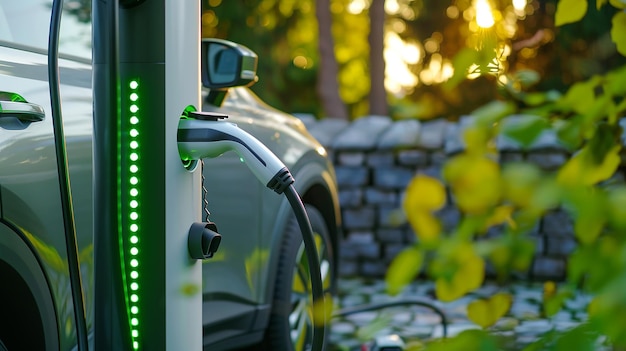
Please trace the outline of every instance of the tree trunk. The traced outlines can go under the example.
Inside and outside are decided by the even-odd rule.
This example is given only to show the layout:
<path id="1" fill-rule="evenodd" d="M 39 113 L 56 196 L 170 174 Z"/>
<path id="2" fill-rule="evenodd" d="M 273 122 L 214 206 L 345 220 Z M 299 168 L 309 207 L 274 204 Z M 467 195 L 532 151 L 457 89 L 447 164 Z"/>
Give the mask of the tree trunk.
<path id="1" fill-rule="evenodd" d="M 373 0 L 369 9 L 370 25 L 370 31 L 368 39 L 370 50 L 369 54 L 371 87 L 369 99 L 370 107 L 370 114 L 377 115 L 388 115 L 387 95 L 384 83 L 385 75 L 384 46 L 384 34 L 385 12 L 384 5 L 386 0 Z"/>
<path id="2" fill-rule="evenodd" d="M 334 42 L 331 29 L 332 25 L 332 16 L 330 10 L 330 0 L 316 0 L 316 14 L 318 23 L 320 64 L 319 65 L 318 73 L 317 92 L 322 105 L 322 109 L 325 117 L 344 119 L 348 120 L 348 114 L 347 109 L 339 94 L 338 73 L 338 65 L 334 51 Z"/>

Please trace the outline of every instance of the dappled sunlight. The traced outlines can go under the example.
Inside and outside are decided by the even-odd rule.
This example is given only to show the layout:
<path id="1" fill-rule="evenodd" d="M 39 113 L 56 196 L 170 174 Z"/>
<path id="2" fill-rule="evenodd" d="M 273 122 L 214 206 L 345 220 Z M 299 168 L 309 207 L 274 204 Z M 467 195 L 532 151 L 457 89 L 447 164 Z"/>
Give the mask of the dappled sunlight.
<path id="1" fill-rule="evenodd" d="M 396 34 L 392 32 L 388 32 L 385 37 L 386 46 L 384 54 L 386 65 L 386 72 L 385 87 L 390 93 L 399 96 L 403 96 L 414 88 L 418 83 L 418 78 L 410 69 L 408 65 L 412 65 L 420 63 L 423 59 L 424 55 L 421 47 L 414 43 L 405 42 Z"/>

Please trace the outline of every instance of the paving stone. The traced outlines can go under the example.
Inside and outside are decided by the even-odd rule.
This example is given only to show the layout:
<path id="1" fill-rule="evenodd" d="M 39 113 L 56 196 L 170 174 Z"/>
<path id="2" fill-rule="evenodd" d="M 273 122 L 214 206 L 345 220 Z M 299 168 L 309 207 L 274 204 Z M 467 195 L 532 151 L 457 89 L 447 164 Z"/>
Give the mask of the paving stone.
<path id="1" fill-rule="evenodd" d="M 539 335 L 545 332 L 550 330 L 553 326 L 553 322 L 546 320 L 543 319 L 539 320 L 534 320 L 522 321 L 519 326 L 514 329 L 517 334 L 530 334 Z"/>
<path id="2" fill-rule="evenodd" d="M 357 328 L 351 323 L 345 322 L 338 322 L 332 324 L 332 334 L 344 335 L 349 334 L 347 335 L 351 334 L 354 335 L 355 332 Z"/>
<path id="3" fill-rule="evenodd" d="M 447 337 L 453 337 L 457 335 L 466 330 L 481 329 L 478 325 L 470 323 L 460 323 L 456 324 L 448 325 L 447 332 Z M 436 325 L 433 330 L 432 338 L 441 338 L 444 336 L 443 329 L 443 325 Z"/>
<path id="4" fill-rule="evenodd" d="M 534 300 L 542 297 L 542 283 L 515 283 L 505 288 L 488 282 L 473 294 L 448 303 L 432 301 L 433 304 L 443 310 L 448 320 L 448 335 L 453 336 L 465 330 L 481 328 L 467 319 L 466 306 L 478 296 L 492 294 L 498 291 L 511 291 L 515 298 L 513 306 L 508 316 L 501 318 L 489 331 L 511 340 L 511 346 L 517 349 L 534 341 L 545 332 L 554 329 L 564 331 L 579 325 L 583 321 L 575 319 L 573 311 L 561 311 L 549 320 L 543 318 L 537 313 L 539 306 Z M 332 339 L 342 344 L 350 341 L 349 329 L 354 328 L 355 333 L 351 338 L 356 339 L 356 334 L 375 320 L 390 318 L 386 328 L 378 330 L 375 334 L 394 333 L 399 335 L 407 342 L 427 341 L 444 336 L 440 317 L 432 310 L 424 307 L 402 306 L 387 309 L 383 311 L 371 311 L 334 319 L 340 324 L 337 332 L 331 329 Z M 337 304 L 365 306 L 369 303 L 380 303 L 418 296 L 423 299 L 431 293 L 434 285 L 432 281 L 416 281 L 410 284 L 400 296 L 388 296 L 385 292 L 385 284 L 383 280 L 366 281 L 362 279 L 353 279 L 339 285 L 341 292 L 346 292 Z M 591 297 L 580 293 L 572 300 L 575 307 L 584 308 Z M 532 311 L 532 317 L 524 316 L 524 311 Z M 606 350 L 600 347 L 596 350 Z"/>

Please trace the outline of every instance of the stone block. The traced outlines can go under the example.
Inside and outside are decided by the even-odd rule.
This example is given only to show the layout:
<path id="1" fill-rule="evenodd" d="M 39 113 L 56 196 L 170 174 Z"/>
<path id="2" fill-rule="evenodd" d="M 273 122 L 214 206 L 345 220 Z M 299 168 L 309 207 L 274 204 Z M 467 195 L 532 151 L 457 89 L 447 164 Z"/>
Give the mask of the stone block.
<path id="1" fill-rule="evenodd" d="M 374 228 L 375 224 L 376 212 L 373 207 L 361 207 L 363 208 L 345 209 L 342 210 L 343 224 L 344 228 L 349 229 L 370 229 Z"/>
<path id="2" fill-rule="evenodd" d="M 403 244 L 405 241 L 405 230 L 398 228 L 388 228 L 384 229 L 378 229 L 376 232 L 376 238 L 378 242 L 385 244 Z"/>
<path id="3" fill-rule="evenodd" d="M 440 209 L 433 214 L 441 221 L 442 227 L 445 232 L 448 232 L 455 228 L 459 224 L 461 217 L 461 213 L 457 207 L 449 204 Z"/>
<path id="4" fill-rule="evenodd" d="M 356 120 L 338 134 L 334 139 L 331 147 L 336 150 L 371 150 L 375 149 L 380 137 L 387 128 L 393 123 L 389 116 L 365 116 Z"/>
<path id="5" fill-rule="evenodd" d="M 371 261 L 375 261 L 381 259 L 381 245 L 376 243 L 370 244 L 362 244 L 356 245 L 356 249 L 358 252 L 358 257 L 361 259 L 366 259 Z"/>
<path id="6" fill-rule="evenodd" d="M 576 240 L 572 237 L 557 236 L 545 235 L 546 249 L 546 254 L 550 256 L 560 256 L 562 257 L 570 255 L 576 248 L 577 244 Z"/>
<path id="7" fill-rule="evenodd" d="M 540 256 L 536 257 L 532 265 L 531 278 L 541 280 L 561 280 L 565 278 L 566 264 L 564 258 L 559 258 Z"/>
<path id="8" fill-rule="evenodd" d="M 439 149 L 443 148 L 445 134 L 448 127 L 447 123 L 448 122 L 442 119 L 438 119 L 422 123 L 421 127 L 422 126 L 419 140 L 418 145 L 423 148 L 432 150 L 433 149 Z"/>
<path id="9" fill-rule="evenodd" d="M 372 152 L 367 154 L 366 159 L 366 163 L 370 168 L 386 167 L 393 166 L 395 162 L 395 156 L 393 152 L 389 151 L 378 151 Z"/>
<path id="10" fill-rule="evenodd" d="M 549 212 L 545 214 L 542 220 L 541 229 L 540 227 L 541 233 L 547 236 L 551 236 L 572 237 L 574 232 L 573 222 L 570 216 L 565 212 L 561 210 L 554 210 L 556 211 Z"/>
<path id="11" fill-rule="evenodd" d="M 396 228 L 403 223 L 399 223 L 399 218 L 400 216 L 404 217 L 402 211 L 402 209 L 397 206 L 386 205 L 382 205 L 377 207 L 378 227 L 381 228 Z"/>
<path id="12" fill-rule="evenodd" d="M 561 167 L 567 161 L 569 156 L 562 152 L 530 152 L 527 158 L 528 162 L 532 163 L 545 170 L 555 170 Z"/>
<path id="13" fill-rule="evenodd" d="M 344 242 L 345 245 L 368 245 L 376 243 L 374 233 L 370 231 L 352 231 L 348 233 Z"/>
<path id="14" fill-rule="evenodd" d="M 339 258 L 341 262 L 345 261 L 356 260 L 358 257 L 358 250 L 356 249 L 356 245 L 352 242 L 345 240 L 343 240 L 340 244 L 339 250 L 341 254 Z"/>
<path id="15" fill-rule="evenodd" d="M 442 168 L 441 165 L 432 164 L 422 168 L 420 168 L 417 170 L 416 174 L 420 174 L 425 175 L 429 177 L 434 178 L 440 181 L 443 181 L 442 171 L 441 173 Z"/>
<path id="16" fill-rule="evenodd" d="M 335 166 L 335 171 L 338 187 L 354 187 L 361 186 L 365 185 L 369 183 L 369 170 L 365 167 L 339 166 Z"/>
<path id="17" fill-rule="evenodd" d="M 458 123 L 449 123 L 446 129 L 445 134 L 445 139 L 444 150 L 446 154 L 451 156 L 464 151 L 465 149 L 465 145 L 462 136 L 463 131 L 463 127 Z"/>
<path id="18" fill-rule="evenodd" d="M 421 124 L 418 120 L 411 119 L 407 120 L 395 121 L 381 136 L 378 142 L 378 149 L 390 149 L 408 147 L 412 147 L 417 146 L 420 138 Z"/>
<path id="19" fill-rule="evenodd" d="M 332 118 L 325 118 L 312 125 L 309 129 L 309 133 L 319 141 L 322 146 L 327 147 L 332 147 L 334 141 L 337 135 L 349 126 L 349 122 L 345 120 L 338 119 Z"/>
<path id="20" fill-rule="evenodd" d="M 336 159 L 336 164 L 340 166 L 360 166 L 364 164 L 365 158 L 365 153 L 356 151 L 355 152 L 347 151 L 337 152 Z"/>
<path id="21" fill-rule="evenodd" d="M 352 208 L 361 206 L 363 203 L 363 190 L 360 188 L 350 188 L 345 190 L 339 189 L 339 200 L 341 208 Z"/>
<path id="22" fill-rule="evenodd" d="M 389 190 L 372 187 L 365 188 L 365 203 L 372 205 L 388 205 L 399 206 L 399 196 L 396 190 Z"/>
<path id="23" fill-rule="evenodd" d="M 387 167 L 389 168 L 373 169 L 373 180 L 375 185 L 382 188 L 393 189 L 402 189 L 406 187 L 415 174 L 412 170 L 406 168 L 398 167 Z"/>
<path id="24" fill-rule="evenodd" d="M 525 158 L 523 153 L 517 152 L 511 152 L 504 151 L 500 152 L 500 161 L 502 165 L 506 164 L 507 163 L 520 162 L 524 161 Z"/>
<path id="25" fill-rule="evenodd" d="M 430 153 L 430 158 L 432 167 L 433 166 L 441 167 L 449 160 L 449 156 L 445 153 L 444 152 L 435 150 Z"/>
<path id="26" fill-rule="evenodd" d="M 384 245 L 384 262 L 388 265 L 400 252 L 404 250 L 407 246 L 402 244 L 387 244 L 389 245 Z"/>
<path id="27" fill-rule="evenodd" d="M 403 166 L 422 167 L 428 165 L 430 161 L 429 154 L 427 151 L 421 150 L 408 149 L 406 150 L 401 150 L 397 152 L 397 156 L 398 164 Z"/>
<path id="28" fill-rule="evenodd" d="M 354 261 L 342 261 L 338 268 L 338 275 L 341 277 L 351 277 L 358 276 L 359 274 L 359 266 L 358 262 Z"/>
<path id="29" fill-rule="evenodd" d="M 363 277 L 374 278 L 381 278 L 385 276 L 387 269 L 387 265 L 380 261 L 366 261 L 361 263 L 360 273 Z"/>

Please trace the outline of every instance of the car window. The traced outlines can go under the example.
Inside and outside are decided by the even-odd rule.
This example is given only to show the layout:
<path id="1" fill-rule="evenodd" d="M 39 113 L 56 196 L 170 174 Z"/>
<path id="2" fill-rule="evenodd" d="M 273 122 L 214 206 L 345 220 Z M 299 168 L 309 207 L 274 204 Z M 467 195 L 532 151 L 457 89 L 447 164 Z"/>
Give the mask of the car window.
<path id="1" fill-rule="evenodd" d="M 0 40 L 27 46 L 41 50 L 47 50 L 52 0 L 11 0 L 0 2 Z M 91 35 L 90 10 L 88 1 L 66 1 L 65 10 L 62 17 L 60 36 L 59 53 L 87 58 L 91 58 Z"/>

